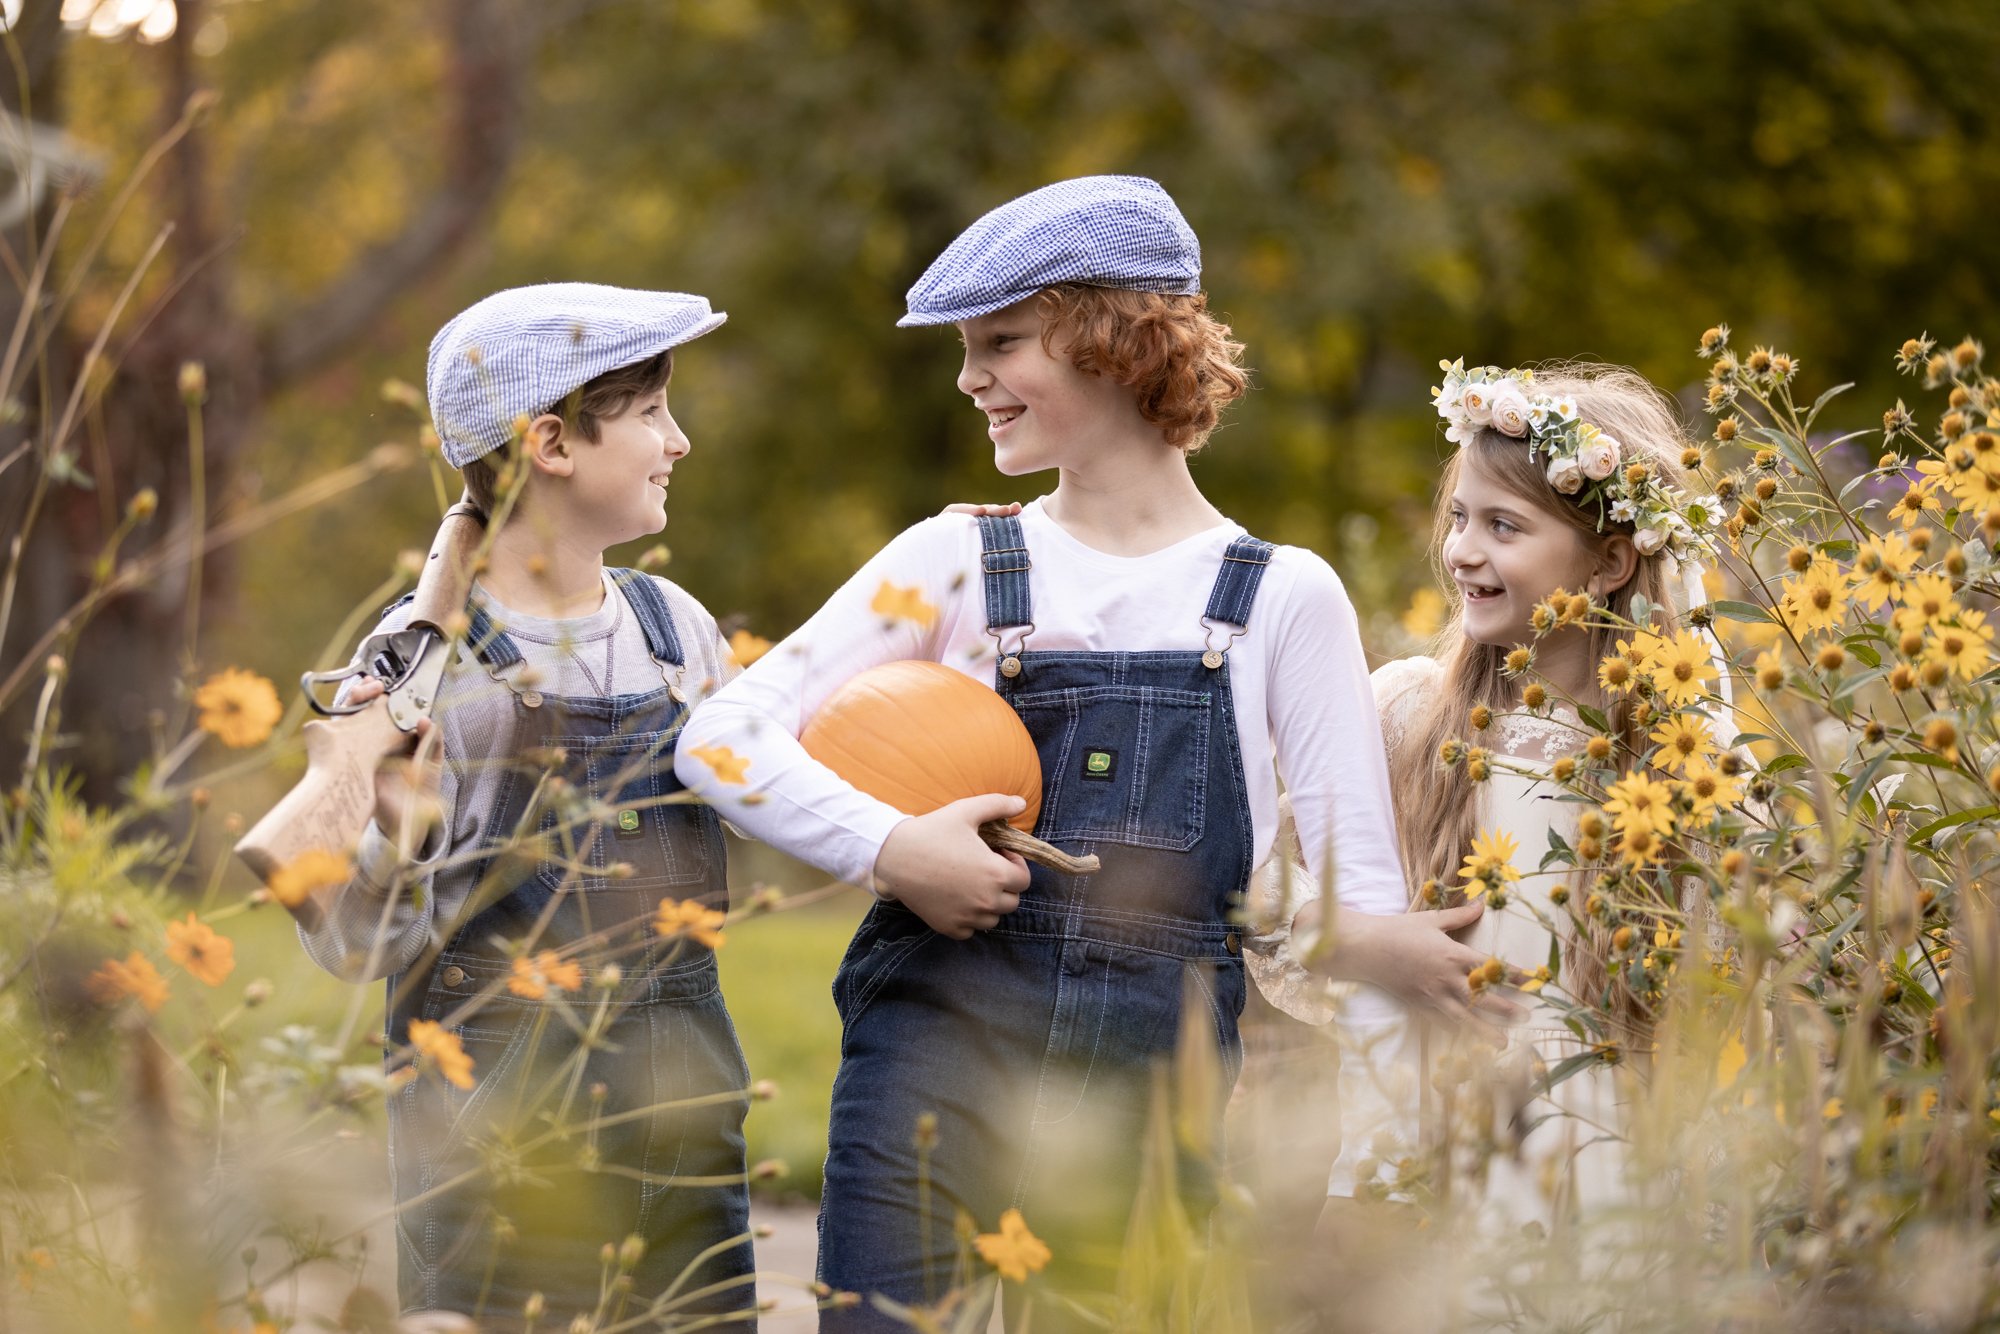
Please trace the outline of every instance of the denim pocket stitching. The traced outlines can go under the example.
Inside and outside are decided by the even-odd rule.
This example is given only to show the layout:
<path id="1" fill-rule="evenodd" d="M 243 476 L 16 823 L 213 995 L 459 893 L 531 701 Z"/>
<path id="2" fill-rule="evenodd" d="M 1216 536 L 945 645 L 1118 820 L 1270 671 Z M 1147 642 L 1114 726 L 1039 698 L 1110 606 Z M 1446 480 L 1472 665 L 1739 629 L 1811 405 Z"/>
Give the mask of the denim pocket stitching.
<path id="1" fill-rule="evenodd" d="M 1059 711 L 1064 720 L 1054 763 L 1044 775 L 1044 814 L 1036 833 L 1046 841 L 1086 843 L 1108 841 L 1131 846 L 1181 852 L 1193 850 L 1205 832 L 1206 784 L 1214 698 L 1206 693 L 1157 687 L 1112 685 L 1067 688 L 1019 695 L 1012 700 L 1019 713 Z M 1136 708 L 1132 786 L 1125 810 L 1099 828 L 1066 816 L 1069 769 L 1085 707 L 1097 703 L 1126 704 Z M 1150 834 L 1145 831 L 1145 813 L 1154 782 L 1150 764 L 1157 714 L 1169 708 L 1190 710 L 1187 762 L 1180 767 L 1184 833 Z"/>
<path id="2" fill-rule="evenodd" d="M 887 983 L 917 949 L 938 936 L 927 928 L 899 941 L 878 941 L 862 961 L 861 967 L 866 974 L 859 989 L 853 994 L 851 1011 L 843 1021 L 850 1025 L 856 1021 Z M 882 957 L 879 966 L 875 961 L 878 955 Z"/>

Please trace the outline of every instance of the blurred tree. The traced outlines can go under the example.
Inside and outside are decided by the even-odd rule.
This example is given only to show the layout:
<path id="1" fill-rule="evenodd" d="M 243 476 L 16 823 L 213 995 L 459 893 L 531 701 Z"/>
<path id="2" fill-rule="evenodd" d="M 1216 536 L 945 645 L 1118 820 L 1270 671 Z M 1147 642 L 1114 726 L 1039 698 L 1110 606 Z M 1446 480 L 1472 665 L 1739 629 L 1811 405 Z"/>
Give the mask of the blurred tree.
<path id="1" fill-rule="evenodd" d="M 111 374 L 87 398 L 88 465 L 100 484 L 56 492 L 43 522 L 28 529 L 27 581 L 8 643 L 73 648 L 67 712 L 83 722 L 74 758 L 98 797 L 148 754 L 154 717 L 174 700 L 175 684 L 200 666 L 189 658 L 185 606 L 196 595 L 212 619 L 230 615 L 240 551 L 226 548 L 203 561 L 175 567 L 137 595 L 111 601 L 77 637 L 65 619 L 88 588 L 91 565 L 130 495 L 150 486 L 161 500 L 154 532 L 180 533 L 243 498 L 240 475 L 268 399 L 305 375 L 317 373 L 372 332 L 385 306 L 458 252 L 496 197 L 516 153 L 523 72 L 536 34 L 510 0 L 452 0 L 435 8 L 426 32 L 348 7 L 313 47 L 288 49 L 282 75 L 310 88 L 341 66 L 354 70 L 408 56 L 382 48 L 417 39 L 426 71 L 417 106 L 375 108 L 423 134 L 427 152 L 395 188 L 394 218 L 371 235 L 333 223 L 353 240 L 344 264 L 282 306 L 248 300 L 238 271 L 255 196 L 217 169 L 218 139 L 230 166 L 253 162 L 271 137 L 297 133 L 282 117 L 235 116 L 213 125 L 199 110 L 214 97 L 196 49 L 215 20 L 203 0 L 178 0 L 175 27 L 149 52 L 118 51 L 125 74 L 145 72 L 111 93 L 122 116 L 112 140 L 133 160 L 157 134 L 169 147 L 154 181 L 159 198 L 128 217 L 106 216 L 124 241 L 105 270 L 69 272 L 59 259 L 55 282 L 84 288 L 64 337 L 79 348 L 112 313 L 107 295 L 125 282 L 137 249 L 165 240 L 131 313 L 115 329 Z M 59 406 L 70 392 L 58 368 L 76 362 L 58 349 L 40 402 Z M 200 459 L 190 451 L 190 410 L 202 414 Z M 70 241 L 63 254 L 90 264 L 89 247 Z M 60 46 L 54 46 L 40 78 L 51 86 Z M 201 389 L 181 377 L 188 364 L 203 368 Z M 55 5 L 34 11 L 44 34 Z"/>
<path id="2" fill-rule="evenodd" d="M 2000 267 L 1984 231 L 2000 200 L 1993 105 L 1975 73 L 2000 64 L 2000 21 L 1986 0 L 1809 0 L 1779 8 L 1740 0 L 1343 0 L 823 0 L 807 7 L 759 0 L 583 0 L 521 12 L 455 0 L 444 15 L 498 14 L 510 51 L 475 86 L 473 58 L 425 8 L 261 0 L 215 6 L 229 39 L 193 47 L 193 69 L 223 97 L 203 142 L 214 235 L 230 235 L 228 307 L 252 329 L 258 430 L 237 437 L 236 483 L 274 487 L 349 461 L 408 423 L 376 401 L 384 377 L 418 378 L 429 333 L 458 307 L 501 285 L 568 277 L 701 291 L 735 320 L 683 356 L 674 398 L 697 452 L 675 487 L 669 570 L 718 611 L 782 634 L 894 531 L 954 498 L 1030 497 L 1050 480 L 995 477 L 979 423 L 953 385 L 957 351 L 948 332 L 895 330 L 901 293 L 960 226 L 1013 194 L 1068 174 L 1139 171 L 1168 185 L 1203 238 L 1212 303 L 1248 342 L 1258 386 L 1196 466 L 1218 504 L 1260 533 L 1325 551 L 1365 608 L 1384 610 L 1425 579 L 1416 561 L 1441 444 L 1425 393 L 1441 356 L 1508 363 L 1584 355 L 1630 363 L 1671 389 L 1696 379 L 1693 336 L 1720 317 L 1805 355 L 1818 376 L 1894 396 L 1888 348 L 1923 327 L 1955 338 L 1992 311 Z M 301 518 L 242 570 L 246 614 L 217 625 L 219 651 L 281 677 L 295 672 L 401 548 L 424 543 L 436 508 L 433 487 L 407 480 Z M 72 130 L 102 145 L 134 145 L 177 97 L 172 61 L 140 62 L 128 46 L 74 47 Z M 434 246 L 392 244 L 426 214 L 410 198 L 454 176 L 450 148 L 476 132 L 517 150 L 485 222 Z M 160 460 L 185 451 L 164 420 L 147 437 Z"/>

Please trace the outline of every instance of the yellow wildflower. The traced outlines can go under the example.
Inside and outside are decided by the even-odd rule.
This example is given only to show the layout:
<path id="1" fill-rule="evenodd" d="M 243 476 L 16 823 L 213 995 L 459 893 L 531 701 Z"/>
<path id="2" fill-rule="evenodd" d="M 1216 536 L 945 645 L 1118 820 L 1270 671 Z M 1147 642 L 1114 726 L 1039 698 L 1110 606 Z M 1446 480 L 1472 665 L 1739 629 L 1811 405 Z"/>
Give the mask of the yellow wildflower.
<path id="1" fill-rule="evenodd" d="M 1864 606 L 1874 610 L 1895 596 L 1916 560 L 1916 554 L 1903 536 L 1892 534 L 1871 537 L 1862 544 L 1855 561 L 1855 598 Z"/>
<path id="2" fill-rule="evenodd" d="M 1649 630 L 1637 630 L 1630 641 L 1620 639 L 1616 644 L 1617 653 L 1630 661 L 1636 670 L 1645 670 L 1653 656 L 1664 644 L 1661 636 Z"/>
<path id="3" fill-rule="evenodd" d="M 475 1061 L 464 1051 L 458 1035 L 444 1028 L 440 1023 L 414 1019 L 409 1026 L 410 1039 L 420 1058 L 433 1065 L 447 1082 L 463 1090 L 469 1090 L 475 1086 L 472 1071 Z"/>
<path id="4" fill-rule="evenodd" d="M 508 991 L 532 999 L 542 999 L 550 988 L 564 991 L 576 991 L 582 988 L 581 966 L 573 960 L 563 961 L 555 951 L 541 951 L 532 958 L 518 957 L 512 961 L 512 975 L 508 981 Z"/>
<path id="5" fill-rule="evenodd" d="M 1620 851 L 1622 859 L 1635 868 L 1642 867 L 1658 859 L 1663 849 L 1663 836 L 1648 825 L 1639 825 L 1627 830 L 1622 830 L 1620 838 Z"/>
<path id="6" fill-rule="evenodd" d="M 720 782 L 733 785 L 741 785 L 747 782 L 747 771 L 751 764 L 749 759 L 738 754 L 727 746 L 695 746 L 690 748 L 690 753 L 709 766 Z"/>
<path id="7" fill-rule="evenodd" d="M 1985 622 L 1985 614 L 1977 611 L 1960 612 L 1957 624 L 1937 627 L 1933 631 L 1922 661 L 1945 665 L 1962 679 L 1971 680 L 1982 673 L 1991 657 L 1991 648 L 1994 632 Z"/>
<path id="8" fill-rule="evenodd" d="M 721 929 L 726 921 L 726 914 L 693 901 L 665 900 L 658 907 L 654 926 L 658 934 L 669 937 L 684 933 L 709 949 L 720 949 L 727 938 Z"/>
<path id="9" fill-rule="evenodd" d="M 1030 1231 L 1019 1209 L 1011 1207 L 1002 1214 L 999 1233 L 977 1235 L 974 1244 L 981 1258 L 1012 1282 L 1025 1282 L 1029 1272 L 1041 1272 L 1053 1258 L 1050 1248 Z"/>
<path id="10" fill-rule="evenodd" d="M 1906 531 L 1928 517 L 1941 517 L 1943 510 L 1934 493 L 1935 478 L 1924 478 L 1910 484 L 1902 497 L 1890 506 L 1888 514 L 1898 520 Z M 1920 470 L 1924 468 L 1925 463 L 1919 463 Z"/>
<path id="11" fill-rule="evenodd" d="M 1673 794 L 1670 788 L 1635 769 L 1627 771 L 1624 777 L 1607 790 L 1608 798 L 1602 808 L 1611 816 L 1618 831 L 1627 835 L 1642 827 L 1670 835 L 1674 829 L 1674 816 L 1671 804 Z"/>
<path id="12" fill-rule="evenodd" d="M 191 911 L 185 921 L 169 923 L 166 928 L 168 957 L 207 986 L 219 986 L 234 969 L 234 946 L 230 939 L 215 932 Z"/>
<path id="13" fill-rule="evenodd" d="M 229 668 L 210 677 L 194 692 L 194 702 L 199 712 L 197 722 L 200 729 L 214 735 L 230 748 L 244 748 L 260 744 L 269 737 L 284 712 L 273 684 L 267 679 L 252 672 Z"/>
<path id="14" fill-rule="evenodd" d="M 1658 649 L 1650 655 L 1649 666 L 1656 691 L 1667 704 L 1678 706 L 1690 703 L 1702 694 L 1705 683 L 1717 677 L 1707 642 L 1698 634 L 1690 630 L 1681 630 L 1670 639 L 1661 639 Z"/>
<path id="15" fill-rule="evenodd" d="M 1820 556 L 1798 577 L 1784 581 L 1780 612 L 1795 634 L 1803 635 L 1838 626 L 1845 617 L 1848 595 L 1846 578 L 1835 562 Z"/>
<path id="16" fill-rule="evenodd" d="M 1718 750 L 1705 719 L 1678 713 L 1667 718 L 1650 733 L 1650 739 L 1662 748 L 1654 763 L 1670 771 L 1685 771 L 1693 764 L 1703 762 Z"/>
<path id="17" fill-rule="evenodd" d="M 1459 876 L 1479 887 L 1477 893 L 1468 885 L 1468 896 L 1476 898 L 1497 883 L 1501 888 L 1520 879 L 1522 875 L 1510 862 L 1519 849 L 1517 840 L 1503 831 L 1489 830 L 1476 835 L 1472 840 L 1471 853 L 1465 857 Z"/>
<path id="18" fill-rule="evenodd" d="M 317 891 L 346 883 L 354 874 L 353 865 L 348 858 L 332 851 L 316 848 L 302 853 L 274 871 L 267 882 L 267 887 L 274 898 L 288 908 L 297 907 Z"/>
<path id="19" fill-rule="evenodd" d="M 1786 675 L 1781 647 L 1774 647 L 1757 655 L 1754 666 L 1755 680 L 1758 689 L 1768 692 L 1778 690 L 1784 683 Z"/>
<path id="20" fill-rule="evenodd" d="M 728 639 L 729 656 L 740 666 L 747 667 L 766 654 L 772 646 L 772 642 L 745 629 L 738 629 Z"/>
<path id="21" fill-rule="evenodd" d="M 134 950 L 122 961 L 108 958 L 86 981 L 86 988 L 91 997 L 100 1004 L 111 1005 L 127 997 L 135 998 L 150 1013 L 157 1013 L 169 997 L 169 986 L 148 958 Z"/>
<path id="22" fill-rule="evenodd" d="M 1897 629 L 1902 631 L 1917 630 L 1944 624 L 1958 617 L 1961 609 L 1954 595 L 1953 585 L 1946 576 L 1923 573 L 1912 578 L 1902 592 L 1899 606 L 1892 618 Z"/>
<path id="23" fill-rule="evenodd" d="M 1688 764 L 1680 788 L 1690 801 L 1692 818 L 1705 822 L 1742 799 L 1743 783 L 1739 776 L 1728 775 L 1711 763 L 1704 760 Z"/>
<path id="24" fill-rule="evenodd" d="M 1609 693 L 1622 694 L 1629 692 L 1635 683 L 1634 664 L 1622 654 L 1612 654 L 1601 659 L 1598 671 L 1599 684 Z"/>
<path id="25" fill-rule="evenodd" d="M 921 586 L 900 587 L 885 580 L 881 583 L 870 604 L 870 610 L 891 622 L 908 621 L 927 631 L 935 624 L 939 610 L 926 599 Z"/>

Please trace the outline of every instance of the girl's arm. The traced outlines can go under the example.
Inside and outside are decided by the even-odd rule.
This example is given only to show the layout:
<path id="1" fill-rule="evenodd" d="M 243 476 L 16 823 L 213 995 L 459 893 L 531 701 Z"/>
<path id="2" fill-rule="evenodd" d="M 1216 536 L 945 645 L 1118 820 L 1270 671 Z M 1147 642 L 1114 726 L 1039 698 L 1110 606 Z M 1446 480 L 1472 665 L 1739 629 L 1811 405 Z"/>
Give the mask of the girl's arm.
<path id="1" fill-rule="evenodd" d="M 961 602 L 981 589 L 976 529 L 963 514 L 926 520 L 900 535 L 850 578 L 808 622 L 694 710 L 675 753 L 677 777 L 733 825 L 850 883 L 871 887 L 903 901 L 936 929 L 960 939 L 1012 909 L 1028 877 L 1019 861 L 992 852 L 976 837 L 979 822 L 1019 812 L 1019 797 L 972 798 L 916 819 L 856 789 L 807 754 L 797 739 L 826 697 L 852 677 L 874 666 L 907 658 L 959 663 L 989 660 L 977 612 L 960 621 Z"/>

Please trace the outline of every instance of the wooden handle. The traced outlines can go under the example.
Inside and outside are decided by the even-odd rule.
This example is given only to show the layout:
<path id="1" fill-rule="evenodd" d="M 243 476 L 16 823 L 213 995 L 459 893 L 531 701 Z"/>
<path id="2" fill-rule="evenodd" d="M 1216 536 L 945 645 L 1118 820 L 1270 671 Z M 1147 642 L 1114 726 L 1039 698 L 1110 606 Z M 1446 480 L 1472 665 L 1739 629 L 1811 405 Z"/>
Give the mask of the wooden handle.
<path id="1" fill-rule="evenodd" d="M 1093 873 L 1101 868 L 1100 859 L 1094 855 L 1082 857 L 1073 856 L 1046 842 L 1019 830 L 1003 821 L 995 820 L 981 825 L 978 832 L 987 845 L 997 851 L 1014 852 L 1026 859 L 1066 874 L 1077 875 Z"/>
<path id="2" fill-rule="evenodd" d="M 474 576 L 473 558 L 484 536 L 484 525 L 474 516 L 454 508 L 442 520 L 419 578 L 410 611 L 410 624 L 444 628 L 452 616 L 465 612 Z"/>
<path id="3" fill-rule="evenodd" d="M 408 745 L 409 735 L 399 730 L 390 718 L 385 699 L 379 697 L 359 712 L 332 720 L 307 723 L 302 730 L 309 765 L 303 779 L 236 844 L 235 851 L 268 887 L 277 873 L 309 851 L 323 851 L 349 857 L 372 816 L 376 768 L 386 756 Z M 317 928 L 323 916 L 315 895 L 284 904 L 308 931 Z"/>

